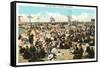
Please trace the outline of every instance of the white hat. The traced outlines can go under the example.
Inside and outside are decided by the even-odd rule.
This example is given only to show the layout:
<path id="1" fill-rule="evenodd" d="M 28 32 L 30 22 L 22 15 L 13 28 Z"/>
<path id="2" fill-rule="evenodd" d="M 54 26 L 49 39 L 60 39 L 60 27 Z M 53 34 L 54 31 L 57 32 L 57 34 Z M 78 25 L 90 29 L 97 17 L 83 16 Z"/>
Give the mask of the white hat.
<path id="1" fill-rule="evenodd" d="M 86 46 L 88 47 L 89 45 L 87 42 Z"/>
<path id="2" fill-rule="evenodd" d="M 48 55 L 48 60 L 51 60 L 53 58 L 53 54 L 49 54 L 51 55 Z"/>

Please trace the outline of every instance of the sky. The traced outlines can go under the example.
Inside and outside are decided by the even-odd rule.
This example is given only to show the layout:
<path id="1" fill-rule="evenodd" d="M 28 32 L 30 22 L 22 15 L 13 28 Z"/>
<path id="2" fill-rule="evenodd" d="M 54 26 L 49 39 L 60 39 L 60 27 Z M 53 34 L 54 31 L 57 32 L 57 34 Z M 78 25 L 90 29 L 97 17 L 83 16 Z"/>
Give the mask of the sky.
<path id="1" fill-rule="evenodd" d="M 86 7 L 86 9 L 83 7 L 76 8 L 78 7 L 74 8 L 68 7 L 45 7 L 31 6 L 27 6 L 23 5 L 25 6 L 19 6 L 19 13 L 22 14 L 27 14 L 25 15 L 32 14 L 42 13 L 45 14 L 46 12 L 55 13 L 60 13 L 64 15 L 72 15 L 70 14 L 75 15 L 80 15 L 82 13 L 87 13 L 92 15 L 96 12 L 95 11 L 94 9 L 91 9 L 92 8 L 94 7 L 90 7 L 90 9 L 89 8 L 87 9 Z"/>
<path id="2" fill-rule="evenodd" d="M 76 19 L 85 20 L 87 21 L 87 18 L 90 18 L 88 20 L 91 18 L 95 18 L 96 17 L 96 13 L 95 10 L 97 10 L 93 7 L 63 7 L 59 6 L 61 7 L 57 6 L 59 7 L 55 6 L 57 7 L 51 6 L 43 6 L 45 7 L 41 6 L 37 6 L 39 5 L 35 6 L 21 5 L 19 5 L 18 10 L 19 10 L 18 13 L 24 15 L 31 15 L 35 16 L 33 15 L 38 16 L 43 16 L 41 17 L 45 16 L 44 17 L 50 16 L 54 16 L 55 18 L 59 18 L 59 20 L 61 15 L 61 18 L 65 18 L 64 21 L 66 18 L 64 17 L 68 16 L 72 16 L 73 20 L 78 20 Z"/>

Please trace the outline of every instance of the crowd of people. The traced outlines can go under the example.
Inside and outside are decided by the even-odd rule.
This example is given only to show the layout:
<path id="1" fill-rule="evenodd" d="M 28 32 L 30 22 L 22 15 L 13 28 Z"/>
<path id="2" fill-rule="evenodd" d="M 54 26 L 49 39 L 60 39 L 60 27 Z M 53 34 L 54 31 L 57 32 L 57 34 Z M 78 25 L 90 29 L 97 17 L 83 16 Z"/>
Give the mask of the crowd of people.
<path id="1" fill-rule="evenodd" d="M 26 31 L 21 34 L 20 33 L 18 38 L 19 44 L 18 42 L 19 46 L 19 54 L 23 56 L 24 59 L 28 59 L 30 61 L 44 61 L 46 60 L 41 59 L 46 57 L 48 58 L 46 59 L 51 61 L 52 59 L 56 59 L 57 54 L 60 53 L 60 49 L 66 49 L 70 50 L 70 53 L 73 54 L 73 58 L 71 59 L 75 59 L 90 58 L 94 58 L 95 54 L 95 28 L 94 24 L 83 24 L 81 23 L 80 25 L 70 24 L 56 23 L 52 24 L 54 23 L 48 23 L 44 24 L 41 24 L 31 25 L 31 27 L 24 30 Z"/>

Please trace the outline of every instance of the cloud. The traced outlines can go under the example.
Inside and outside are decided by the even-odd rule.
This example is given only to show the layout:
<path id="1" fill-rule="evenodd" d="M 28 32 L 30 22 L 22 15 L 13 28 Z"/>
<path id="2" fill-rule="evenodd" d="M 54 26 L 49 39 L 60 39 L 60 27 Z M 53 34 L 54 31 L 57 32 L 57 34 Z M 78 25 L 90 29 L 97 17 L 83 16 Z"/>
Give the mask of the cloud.
<path id="1" fill-rule="evenodd" d="M 34 22 L 50 22 L 50 18 L 53 17 L 55 20 L 55 22 L 67 22 L 68 21 L 68 17 L 59 13 L 50 13 L 46 12 L 44 15 L 44 13 L 40 13 L 32 15 L 30 16 L 32 16 L 31 21 Z M 23 16 L 22 18 L 22 22 L 29 22 L 28 17 L 27 16 Z M 25 19 L 26 19 L 26 20 L 25 21 Z"/>
<path id="2" fill-rule="evenodd" d="M 96 18 L 95 17 L 87 13 L 81 13 L 81 14 L 77 16 L 73 15 L 72 16 L 72 21 L 76 21 L 85 22 L 90 22 L 92 18 Z"/>
<path id="3" fill-rule="evenodd" d="M 62 14 L 58 13 L 47 13 L 47 14 L 49 18 L 52 17 L 55 19 L 55 22 L 67 22 L 68 21 L 68 17 Z"/>

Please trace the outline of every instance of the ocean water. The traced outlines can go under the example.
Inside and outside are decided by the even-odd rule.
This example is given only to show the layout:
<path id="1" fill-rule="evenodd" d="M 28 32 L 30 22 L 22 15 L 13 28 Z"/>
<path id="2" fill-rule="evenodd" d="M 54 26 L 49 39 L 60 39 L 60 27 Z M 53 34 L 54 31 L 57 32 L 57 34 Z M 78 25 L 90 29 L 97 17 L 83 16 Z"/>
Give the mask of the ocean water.
<path id="1" fill-rule="evenodd" d="M 25 29 L 19 27 L 19 33 L 18 31 L 19 35 L 20 35 L 24 33 L 25 31 Z"/>

